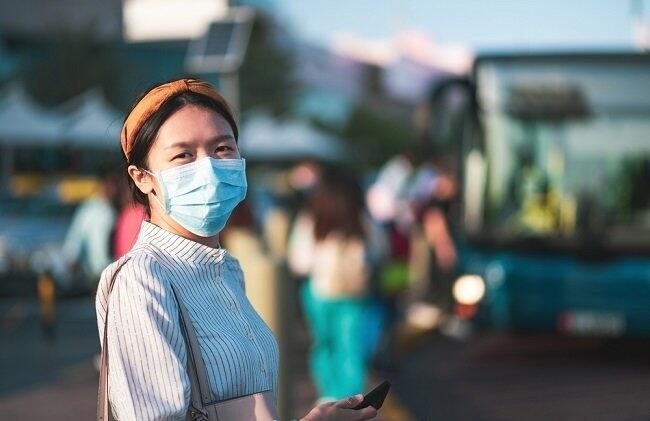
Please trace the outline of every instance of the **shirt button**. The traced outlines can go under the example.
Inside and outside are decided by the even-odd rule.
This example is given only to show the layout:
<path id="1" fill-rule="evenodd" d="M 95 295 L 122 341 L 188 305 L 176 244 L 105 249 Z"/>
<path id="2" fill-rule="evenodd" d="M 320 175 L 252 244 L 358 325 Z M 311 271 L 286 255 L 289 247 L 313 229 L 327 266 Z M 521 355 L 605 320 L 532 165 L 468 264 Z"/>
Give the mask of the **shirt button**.
<path id="1" fill-rule="evenodd" d="M 234 311 L 236 308 L 235 302 L 234 301 L 230 301 L 229 304 L 229 308 Z"/>
<path id="2" fill-rule="evenodd" d="M 250 331 L 248 334 L 247 332 L 247 336 L 250 340 L 254 340 L 254 336 Z"/>

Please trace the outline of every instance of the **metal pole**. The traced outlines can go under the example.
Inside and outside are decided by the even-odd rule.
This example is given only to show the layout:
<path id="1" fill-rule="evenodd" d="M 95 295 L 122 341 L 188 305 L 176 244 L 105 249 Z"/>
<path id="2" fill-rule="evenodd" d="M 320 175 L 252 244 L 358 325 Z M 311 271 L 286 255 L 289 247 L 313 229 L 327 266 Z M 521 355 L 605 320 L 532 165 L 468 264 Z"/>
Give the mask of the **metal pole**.
<path id="1" fill-rule="evenodd" d="M 292 360 L 292 339 L 289 327 L 293 322 L 292 318 L 294 314 L 291 285 L 288 268 L 285 264 L 281 264 L 279 270 L 278 282 L 276 282 L 276 303 L 279 312 L 278 317 L 279 321 L 278 330 L 278 340 L 280 356 L 279 381 L 278 412 L 281 420 L 286 420 L 291 419 L 292 406 L 292 389 L 293 379 L 291 375 L 292 371 L 292 366 L 295 366 Z"/>
<path id="2" fill-rule="evenodd" d="M 240 112 L 239 85 L 239 75 L 237 71 L 222 73 L 219 78 L 219 85 L 224 96 L 231 107 L 237 121 L 239 120 Z"/>
<path id="3" fill-rule="evenodd" d="M 286 247 L 290 221 L 289 214 L 284 210 L 278 207 L 268 213 L 264 219 L 263 236 L 267 244 L 269 253 L 273 261 L 276 274 L 275 281 L 271 284 L 273 291 L 268 293 L 273 299 L 275 325 L 273 329 L 277 339 L 280 355 L 277 402 L 278 406 L 278 413 L 281 420 L 289 420 L 294 410 L 292 403 L 292 387 L 294 380 L 292 373 L 295 366 L 292 343 L 293 343 L 293 336 L 290 328 L 296 324 L 293 318 L 295 314 L 295 304 L 293 288 L 286 262 Z"/>

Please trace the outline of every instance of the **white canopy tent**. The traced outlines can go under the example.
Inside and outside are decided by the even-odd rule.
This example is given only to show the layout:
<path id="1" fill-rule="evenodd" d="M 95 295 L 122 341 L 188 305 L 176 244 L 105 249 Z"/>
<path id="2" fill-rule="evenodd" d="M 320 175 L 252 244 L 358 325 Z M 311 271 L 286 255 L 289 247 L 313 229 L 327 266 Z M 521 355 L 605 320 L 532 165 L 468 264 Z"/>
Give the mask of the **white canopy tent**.
<path id="1" fill-rule="evenodd" d="M 293 120 L 284 122 L 276 120 L 266 114 L 254 114 L 242 128 L 239 142 L 240 148 L 244 157 L 251 160 L 278 161 L 308 158 L 330 161 L 342 161 L 344 157 L 344 148 L 340 141 L 317 130 L 305 122 Z"/>
<path id="2" fill-rule="evenodd" d="M 33 101 L 27 94 L 23 86 L 19 84 L 9 86 L 0 97 L 0 145 L 8 146 L 25 145 L 53 145 L 60 141 L 65 120 L 63 115 L 46 109 Z"/>
<path id="3" fill-rule="evenodd" d="M 74 98 L 53 110 L 41 106 L 29 97 L 23 85 L 18 83 L 7 86 L 0 94 L 0 183 L 6 186 L 14 171 L 14 162 L 16 150 L 24 147 L 53 148 L 64 145 L 88 149 L 119 150 L 119 138 L 123 116 L 108 103 L 98 88 L 92 89 Z"/>
<path id="4" fill-rule="evenodd" d="M 14 148 L 18 146 L 43 146 L 54 145 L 59 142 L 64 122 L 63 116 L 41 107 L 30 98 L 21 84 L 11 84 L 0 95 L 0 187 L 7 184 L 14 170 Z"/>
<path id="5" fill-rule="evenodd" d="M 69 108 L 73 110 L 67 114 L 61 140 L 66 144 L 82 147 L 109 149 L 118 147 L 120 134 L 124 116 L 109 104 L 99 89 L 94 88 L 69 101 L 63 108 Z"/>

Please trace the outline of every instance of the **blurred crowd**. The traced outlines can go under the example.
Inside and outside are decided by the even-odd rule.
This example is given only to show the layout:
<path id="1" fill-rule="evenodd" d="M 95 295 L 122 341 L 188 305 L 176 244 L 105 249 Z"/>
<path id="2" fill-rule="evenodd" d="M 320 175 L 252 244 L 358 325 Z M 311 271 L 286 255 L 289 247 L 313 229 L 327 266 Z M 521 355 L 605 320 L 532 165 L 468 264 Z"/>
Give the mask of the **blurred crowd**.
<path id="1" fill-rule="evenodd" d="M 313 339 L 308 364 L 320 400 L 339 399 L 365 390 L 369 369 L 391 369 L 395 355 L 396 333 L 405 326 L 427 329 L 433 328 L 443 315 L 451 311 L 451 283 L 457 260 L 453 225 L 457 183 L 452 159 L 424 159 L 416 151 L 407 151 L 390 159 L 373 174 L 360 174 L 342 165 L 303 159 L 281 168 L 252 170 L 249 176 L 251 187 L 248 199 L 236 209 L 221 235 L 221 244 L 239 260 L 245 274 L 247 296 L 276 334 L 280 331 L 282 298 L 300 301 L 298 317 L 303 317 Z M 59 289 L 78 288 L 81 278 L 86 291 L 93 291 L 104 267 L 127 252 L 136 241 L 140 226 L 146 215 L 142 206 L 131 203 L 126 181 L 122 176 L 112 174 L 105 177 L 96 192 L 77 207 L 63 246 L 63 255 L 76 285 L 59 283 Z"/>

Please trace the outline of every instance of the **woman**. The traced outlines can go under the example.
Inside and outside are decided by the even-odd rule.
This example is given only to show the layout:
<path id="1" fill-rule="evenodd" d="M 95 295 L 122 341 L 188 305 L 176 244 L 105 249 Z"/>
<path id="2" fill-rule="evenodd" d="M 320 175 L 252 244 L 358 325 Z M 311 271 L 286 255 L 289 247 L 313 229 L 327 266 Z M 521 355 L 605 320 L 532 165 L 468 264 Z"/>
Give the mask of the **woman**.
<path id="1" fill-rule="evenodd" d="M 369 281 L 372 269 L 379 260 L 385 248 L 385 239 L 373 226 L 365 215 L 361 189 L 350 177 L 332 173 L 324 175 L 309 201 L 308 209 L 297 217 L 290 241 L 289 254 L 289 265 L 296 274 L 309 277 L 302 290 L 303 303 L 314 341 L 311 359 L 311 371 L 321 397 L 321 401 L 335 400 L 362 391 L 366 381 L 367 361 L 372 351 L 368 349 L 368 338 L 371 334 L 370 289 Z"/>
<path id="2" fill-rule="evenodd" d="M 233 115 L 223 98 L 207 83 L 192 79 L 182 79 L 156 86 L 138 98 L 126 119 L 121 134 L 121 143 L 134 200 L 145 206 L 149 220 L 143 222 L 137 242 L 130 252 L 103 271 L 96 303 L 99 331 L 108 370 L 107 379 L 108 397 L 114 416 L 120 420 L 208 419 L 195 402 L 218 401 L 259 393 L 276 395 L 278 350 L 275 338 L 245 297 L 243 277 L 237 260 L 220 247 L 219 234 L 235 206 L 244 199 L 246 192 L 245 162 L 240 156 L 237 143 L 238 131 Z M 331 404 L 318 406 L 305 416 L 304 420 L 347 419 L 368 419 L 376 417 L 375 409 L 352 410 L 363 398 L 356 396 Z M 206 388 L 198 388 L 194 376 L 187 375 L 191 367 L 205 374 Z M 198 360 L 191 351 L 196 349 L 200 352 Z"/>

